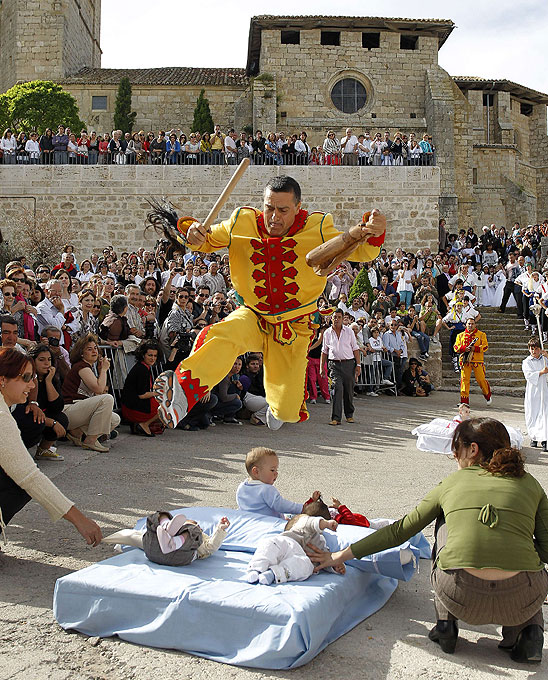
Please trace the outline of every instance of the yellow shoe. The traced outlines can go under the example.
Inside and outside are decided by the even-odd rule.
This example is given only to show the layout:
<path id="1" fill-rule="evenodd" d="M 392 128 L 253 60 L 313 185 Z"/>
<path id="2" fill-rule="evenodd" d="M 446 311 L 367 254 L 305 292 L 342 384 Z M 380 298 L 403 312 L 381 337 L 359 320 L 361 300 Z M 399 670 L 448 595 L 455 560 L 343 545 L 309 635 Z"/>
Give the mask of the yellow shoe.
<path id="1" fill-rule="evenodd" d="M 331 420 L 329 423 L 329 425 L 336 426 L 341 424 L 341 422 L 337 420 Z"/>
<path id="2" fill-rule="evenodd" d="M 355 421 L 353 417 L 349 417 L 351 418 L 346 418 L 346 422 L 349 423 L 354 423 Z"/>

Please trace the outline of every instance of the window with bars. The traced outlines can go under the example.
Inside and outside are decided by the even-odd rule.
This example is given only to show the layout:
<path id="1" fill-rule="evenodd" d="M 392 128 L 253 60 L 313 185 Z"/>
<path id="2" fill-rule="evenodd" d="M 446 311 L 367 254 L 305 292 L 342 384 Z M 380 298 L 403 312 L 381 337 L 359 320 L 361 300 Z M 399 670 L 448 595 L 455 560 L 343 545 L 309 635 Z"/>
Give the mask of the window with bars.
<path id="1" fill-rule="evenodd" d="M 344 113 L 355 113 L 365 105 L 367 97 L 366 89 L 362 83 L 355 79 L 351 78 L 346 78 L 337 82 L 332 89 L 331 94 L 331 99 L 333 104 L 336 108 Z"/>

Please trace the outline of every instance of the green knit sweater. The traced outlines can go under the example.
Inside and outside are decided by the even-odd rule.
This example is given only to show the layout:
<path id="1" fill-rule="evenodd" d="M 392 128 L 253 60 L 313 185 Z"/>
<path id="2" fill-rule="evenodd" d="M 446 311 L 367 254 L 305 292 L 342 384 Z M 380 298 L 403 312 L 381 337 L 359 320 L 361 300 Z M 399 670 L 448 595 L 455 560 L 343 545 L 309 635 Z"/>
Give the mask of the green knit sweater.
<path id="1" fill-rule="evenodd" d="M 475 568 L 496 568 L 508 571 L 539 571 L 548 560 L 548 499 L 539 482 L 528 473 L 522 478 L 494 476 L 478 466 L 471 466 L 454 473 L 445 479 L 424 498 L 414 510 L 400 520 L 351 545 L 353 555 L 358 558 L 399 545 L 424 528 L 443 511 L 447 526 L 447 543 L 438 556 L 437 566 L 442 569 Z"/>

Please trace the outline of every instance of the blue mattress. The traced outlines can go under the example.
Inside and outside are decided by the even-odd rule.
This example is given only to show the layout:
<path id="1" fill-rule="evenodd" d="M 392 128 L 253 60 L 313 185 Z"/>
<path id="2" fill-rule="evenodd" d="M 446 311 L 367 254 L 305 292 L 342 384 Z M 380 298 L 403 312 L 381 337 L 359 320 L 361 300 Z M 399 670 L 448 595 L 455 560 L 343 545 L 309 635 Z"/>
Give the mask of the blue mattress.
<path id="1" fill-rule="evenodd" d="M 347 563 L 347 573 L 343 576 L 324 571 L 303 582 L 266 586 L 242 581 L 250 557 L 259 538 L 282 531 L 285 521 L 222 508 L 195 507 L 181 510 L 209 533 L 224 514 L 232 521 L 228 536 L 221 549 L 210 558 L 196 561 L 187 567 L 166 567 L 149 562 L 141 549 L 130 549 L 121 554 L 59 579 L 56 584 L 53 605 L 55 618 L 63 628 L 101 637 L 116 635 L 125 640 L 153 647 L 174 649 L 228 664 L 271 669 L 289 669 L 307 663 L 329 644 L 382 607 L 397 587 L 397 578 L 407 580 L 413 576 L 419 556 L 429 557 L 429 547 L 422 534 L 400 547 L 380 553 L 373 559 L 353 560 Z M 340 526 L 337 532 L 323 532 L 331 550 L 340 549 L 371 531 L 357 527 Z"/>

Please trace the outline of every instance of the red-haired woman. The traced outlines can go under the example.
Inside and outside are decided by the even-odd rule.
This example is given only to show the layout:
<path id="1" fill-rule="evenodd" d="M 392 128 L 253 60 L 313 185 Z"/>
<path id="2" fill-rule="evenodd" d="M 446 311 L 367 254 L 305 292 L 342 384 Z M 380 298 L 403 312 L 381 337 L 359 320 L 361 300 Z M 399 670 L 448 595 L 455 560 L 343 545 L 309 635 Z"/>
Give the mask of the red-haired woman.
<path id="1" fill-rule="evenodd" d="M 509 434 L 502 422 L 489 418 L 474 418 L 460 423 L 453 436 L 452 447 L 459 468 L 426 495 L 418 506 L 403 518 L 337 553 L 321 553 L 311 548 L 309 554 L 317 569 L 336 565 L 399 545 L 436 520 L 435 540 L 431 581 L 434 589 L 434 600 L 438 621 L 428 636 L 448 654 L 454 651 L 458 636 L 458 618 L 472 625 L 498 624 L 503 626 L 500 648 L 510 653 L 512 660 L 527 663 L 541 662 L 543 642 L 543 622 L 542 605 L 548 591 L 548 575 L 543 564 L 548 561 L 548 500 L 540 483 L 525 470 L 521 453 L 511 447 Z"/>
<path id="2" fill-rule="evenodd" d="M 53 521 L 63 518 L 71 522 L 90 545 L 98 545 L 102 539 L 101 529 L 94 521 L 88 518 L 41 472 L 23 444 L 18 427 L 10 412 L 11 407 L 26 402 L 30 390 L 34 388 L 36 376 L 33 360 L 15 349 L 0 348 L 0 431 L 3 435 L 0 439 L 0 524 L 2 528 L 33 498 L 45 508 Z"/>

